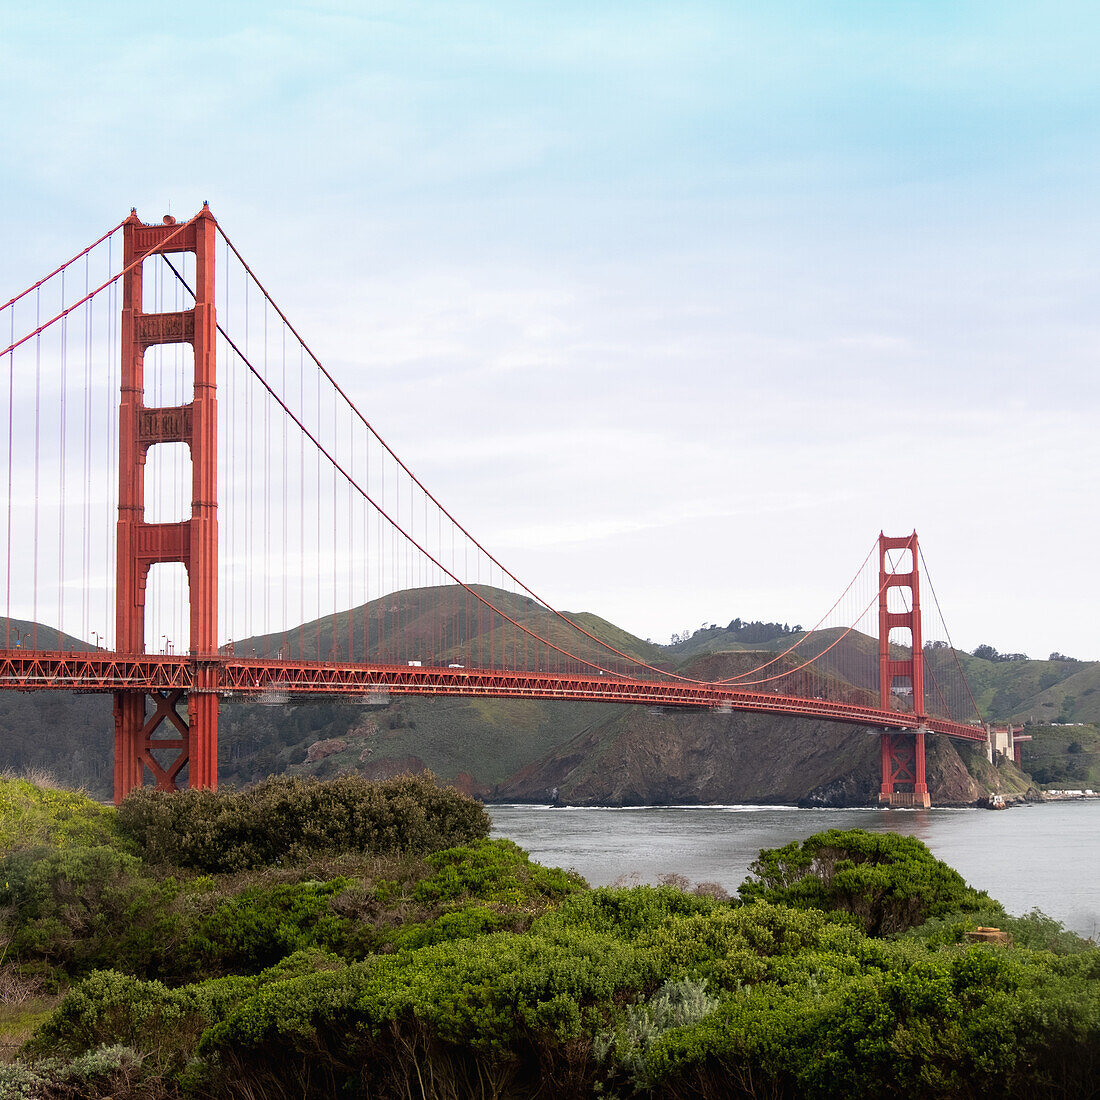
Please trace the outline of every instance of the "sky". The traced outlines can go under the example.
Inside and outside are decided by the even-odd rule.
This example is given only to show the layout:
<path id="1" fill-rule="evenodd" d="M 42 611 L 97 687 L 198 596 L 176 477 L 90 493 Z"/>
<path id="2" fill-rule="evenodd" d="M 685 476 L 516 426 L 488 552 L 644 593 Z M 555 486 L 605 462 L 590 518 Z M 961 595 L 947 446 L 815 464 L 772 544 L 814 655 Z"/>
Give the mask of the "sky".
<path id="1" fill-rule="evenodd" d="M 619 0 L 134 4 L 0 0 L 0 198 L 3 202 L 0 299 L 16 293 L 136 208 L 146 222 L 195 214 L 204 200 L 304 336 L 382 435 L 449 509 L 519 577 L 559 608 L 592 611 L 653 640 L 731 618 L 811 622 L 835 600 L 878 534 L 917 531 L 951 636 L 960 647 L 1100 659 L 1094 562 L 1100 538 L 1100 268 L 1100 8 L 1085 2 Z"/>

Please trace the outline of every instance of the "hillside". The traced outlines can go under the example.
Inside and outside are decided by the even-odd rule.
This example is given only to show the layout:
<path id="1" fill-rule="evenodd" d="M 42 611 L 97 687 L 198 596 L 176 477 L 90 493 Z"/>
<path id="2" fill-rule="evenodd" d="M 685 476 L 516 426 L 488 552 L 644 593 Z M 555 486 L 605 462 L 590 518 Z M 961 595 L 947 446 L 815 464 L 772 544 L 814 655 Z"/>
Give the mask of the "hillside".
<path id="1" fill-rule="evenodd" d="M 1003 722 L 1100 721 L 1100 663 L 1071 660 L 987 659 L 959 651 L 957 656 L 982 714 L 989 720 Z"/>
<path id="2" fill-rule="evenodd" d="M 518 625 L 581 659 L 607 661 L 607 649 L 589 640 L 531 598 L 485 585 L 472 585 L 469 592 L 452 585 L 405 590 L 351 609 L 295 626 L 287 631 L 237 640 L 232 648 L 239 654 L 309 660 L 390 661 L 396 659 L 417 659 L 433 664 L 461 663 L 488 666 L 495 662 L 535 669 L 540 649 L 520 630 L 490 612 L 485 603 L 490 603 Z M 570 620 L 602 642 L 642 662 L 669 663 L 665 648 L 643 640 L 589 612 L 565 613 Z"/>
<path id="3" fill-rule="evenodd" d="M 795 803 L 836 806 L 876 802 L 880 780 L 880 744 L 875 732 L 859 727 L 781 716 L 621 707 L 597 724 L 528 766 L 492 791 L 493 799 L 604 805 L 703 803 Z M 942 738 L 928 738 L 927 777 L 935 804 L 969 804 L 992 792 L 1023 795 L 1032 784 L 1008 761 L 991 767 L 980 750 Z M 698 656 L 686 666 L 692 673 L 718 678 L 738 672 L 746 654 Z"/>
<path id="4" fill-rule="evenodd" d="M 1063 789 L 1100 789 L 1100 727 L 1096 724 L 1072 724 L 1056 726 L 1033 725 L 1026 730 L 1034 740 L 1023 745 L 1023 766 L 1041 786 Z"/>

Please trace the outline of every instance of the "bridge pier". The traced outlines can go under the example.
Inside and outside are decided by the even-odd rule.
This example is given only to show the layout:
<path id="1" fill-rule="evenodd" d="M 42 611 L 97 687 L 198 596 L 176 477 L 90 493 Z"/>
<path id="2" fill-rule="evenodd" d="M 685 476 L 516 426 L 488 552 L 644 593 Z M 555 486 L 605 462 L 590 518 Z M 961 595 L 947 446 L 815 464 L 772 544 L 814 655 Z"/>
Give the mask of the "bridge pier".
<path id="1" fill-rule="evenodd" d="M 898 807 L 930 807 L 930 796 L 927 788 L 925 766 L 925 729 L 918 729 L 912 733 L 892 731 L 886 731 L 881 734 L 882 752 L 882 781 L 879 797 L 880 804 Z M 899 784 L 908 789 L 895 789 Z"/>
<path id="2" fill-rule="evenodd" d="M 115 800 L 117 805 L 130 790 L 143 785 L 145 769 L 151 773 L 157 790 L 176 790 L 178 776 L 186 765 L 190 787 L 216 787 L 216 739 L 211 737 L 211 728 L 216 734 L 217 696 L 190 695 L 179 689 L 168 691 L 131 691 L 115 693 Z M 163 755 L 166 751 L 175 753 L 170 759 L 158 759 L 157 752 Z M 213 703 L 213 728 L 209 717 Z M 177 710 L 181 705 L 186 709 L 186 715 Z M 150 701 L 154 709 L 149 713 Z"/>

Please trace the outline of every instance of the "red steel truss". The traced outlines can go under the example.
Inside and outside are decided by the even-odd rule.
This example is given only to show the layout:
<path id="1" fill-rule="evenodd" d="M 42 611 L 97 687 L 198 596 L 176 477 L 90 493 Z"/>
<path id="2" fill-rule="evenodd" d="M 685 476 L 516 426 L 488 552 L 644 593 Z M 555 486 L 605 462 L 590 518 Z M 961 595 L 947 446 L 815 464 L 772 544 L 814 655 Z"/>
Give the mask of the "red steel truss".
<path id="1" fill-rule="evenodd" d="M 154 696 L 183 691 L 190 701 L 198 696 L 258 698 L 264 695 L 375 697 L 388 694 L 513 697 L 723 709 L 801 716 L 900 731 L 925 730 L 974 741 L 986 741 L 985 728 L 936 718 L 919 719 L 911 713 L 820 699 L 736 690 L 726 685 L 633 679 L 609 675 L 570 675 L 403 665 L 314 663 L 219 656 L 193 659 L 183 655 L 138 655 L 0 650 L 0 689 L 107 692 L 144 691 Z"/>

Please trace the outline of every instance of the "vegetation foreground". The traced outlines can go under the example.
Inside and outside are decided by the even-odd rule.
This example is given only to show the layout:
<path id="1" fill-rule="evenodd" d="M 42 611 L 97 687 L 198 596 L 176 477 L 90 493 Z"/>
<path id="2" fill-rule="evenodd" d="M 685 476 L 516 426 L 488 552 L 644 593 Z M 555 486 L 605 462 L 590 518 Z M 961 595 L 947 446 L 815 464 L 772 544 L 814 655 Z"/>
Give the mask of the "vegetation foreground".
<path id="1" fill-rule="evenodd" d="M 52 1098 L 553 1097 L 1095 1097 L 1100 1079 L 1100 950 L 1038 913 L 1014 919 L 910 837 L 834 830 L 762 855 L 734 900 L 717 888 L 677 886 L 589 889 L 577 875 L 537 865 L 511 842 L 487 840 L 489 821 L 481 805 L 420 776 L 373 784 L 348 776 L 328 782 L 274 779 L 240 794 L 135 792 L 116 813 L 77 793 L 0 780 L 0 1039 L 10 1061 L 0 1066 L 0 1097 Z M 985 924 L 1011 931 L 1013 946 L 970 942 L 967 933 Z"/>

